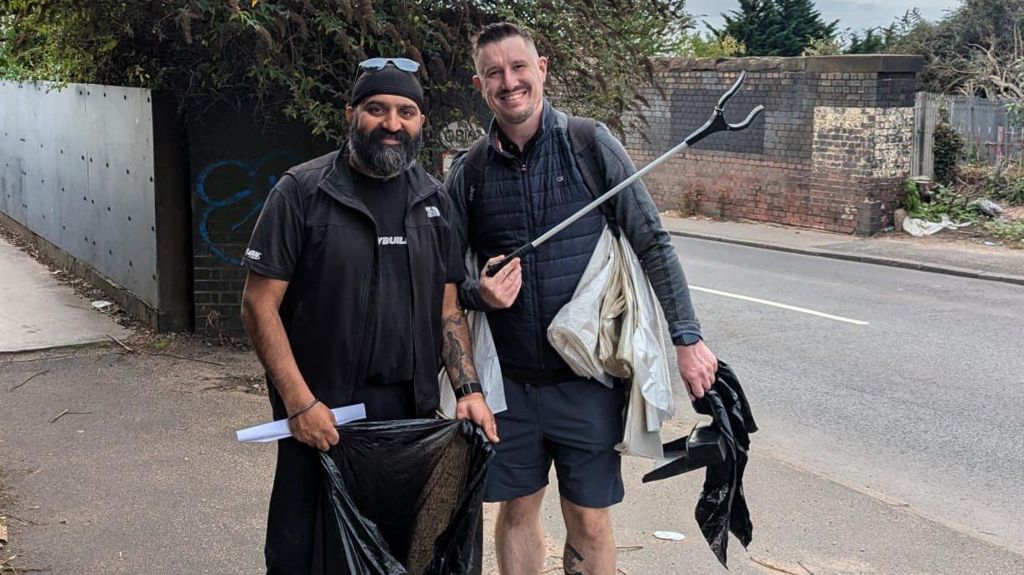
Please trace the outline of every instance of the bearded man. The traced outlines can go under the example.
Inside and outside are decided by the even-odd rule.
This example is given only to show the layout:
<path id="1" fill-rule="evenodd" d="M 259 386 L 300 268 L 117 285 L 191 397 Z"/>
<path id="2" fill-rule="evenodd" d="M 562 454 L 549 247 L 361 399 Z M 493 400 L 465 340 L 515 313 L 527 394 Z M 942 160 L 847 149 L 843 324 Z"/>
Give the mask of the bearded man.
<path id="1" fill-rule="evenodd" d="M 337 151 L 287 170 L 268 197 L 242 262 L 248 271 L 241 314 L 256 351 L 266 370 L 274 419 L 287 419 L 294 438 L 280 440 L 274 485 L 270 501 L 265 551 L 268 574 L 309 574 L 312 556 L 316 510 L 322 474 L 316 450 L 327 450 L 340 440 L 330 408 L 363 402 L 370 421 L 433 417 L 439 404 L 437 376 L 442 360 L 458 397 L 457 417 L 480 424 L 491 441 L 498 441 L 493 417 L 484 400 L 472 361 L 467 325 L 457 302 L 456 283 L 463 279 L 463 257 L 451 230 L 452 204 L 443 186 L 416 163 L 424 122 L 422 89 L 417 79 L 418 63 L 402 58 L 373 58 L 360 64 L 361 74 L 354 84 L 346 114 L 350 127 L 349 140 Z"/>

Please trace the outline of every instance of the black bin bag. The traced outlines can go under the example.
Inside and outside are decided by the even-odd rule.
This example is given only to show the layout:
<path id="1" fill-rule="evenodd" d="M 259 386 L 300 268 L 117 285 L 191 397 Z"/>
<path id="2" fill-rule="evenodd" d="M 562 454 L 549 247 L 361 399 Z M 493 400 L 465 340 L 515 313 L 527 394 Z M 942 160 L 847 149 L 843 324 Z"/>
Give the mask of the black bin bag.
<path id="1" fill-rule="evenodd" d="M 719 359 L 719 366 L 713 386 L 705 396 L 693 403 L 696 412 L 712 416 L 712 424 L 723 436 L 727 445 L 726 460 L 719 464 L 708 465 L 702 491 L 695 510 L 695 517 L 706 540 L 717 558 L 724 567 L 727 563 L 728 533 L 733 533 L 744 547 L 748 547 L 752 540 L 753 528 L 743 487 L 743 481 L 750 445 L 750 435 L 758 430 L 746 396 L 733 370 Z"/>
<path id="2" fill-rule="evenodd" d="M 487 465 L 494 452 L 480 428 L 467 421 L 418 419 L 412 420 L 351 423 L 339 427 L 340 442 L 328 452 L 320 453 L 323 477 L 314 541 L 313 574 L 336 575 L 456 575 L 481 573 L 482 539 L 482 498 Z"/>
<path id="3" fill-rule="evenodd" d="M 695 511 L 695 517 L 705 538 L 716 557 L 723 566 L 727 566 L 728 535 L 731 531 L 745 548 L 751 543 L 753 528 L 743 486 L 743 478 L 748 458 L 750 435 L 758 430 L 746 396 L 734 371 L 719 358 L 715 382 L 702 399 L 694 400 L 693 405 L 698 413 L 711 416 L 712 420 L 709 425 L 698 428 L 689 436 L 664 444 L 663 449 L 668 461 L 643 477 L 643 482 L 661 480 L 701 468 L 706 467 L 705 481 Z"/>

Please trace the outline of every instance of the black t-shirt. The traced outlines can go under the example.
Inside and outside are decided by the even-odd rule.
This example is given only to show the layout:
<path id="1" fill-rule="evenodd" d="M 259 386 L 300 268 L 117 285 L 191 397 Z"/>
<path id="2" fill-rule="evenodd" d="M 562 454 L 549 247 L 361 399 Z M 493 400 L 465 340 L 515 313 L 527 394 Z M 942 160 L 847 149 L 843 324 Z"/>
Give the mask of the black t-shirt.
<path id="1" fill-rule="evenodd" d="M 413 378 L 414 361 L 412 335 L 412 298 L 408 249 L 404 224 L 409 186 L 405 172 L 389 180 L 371 178 L 353 170 L 353 187 L 376 221 L 378 250 L 380 255 L 379 268 L 380 278 L 372 353 L 366 384 L 389 384 L 410 382 Z"/>

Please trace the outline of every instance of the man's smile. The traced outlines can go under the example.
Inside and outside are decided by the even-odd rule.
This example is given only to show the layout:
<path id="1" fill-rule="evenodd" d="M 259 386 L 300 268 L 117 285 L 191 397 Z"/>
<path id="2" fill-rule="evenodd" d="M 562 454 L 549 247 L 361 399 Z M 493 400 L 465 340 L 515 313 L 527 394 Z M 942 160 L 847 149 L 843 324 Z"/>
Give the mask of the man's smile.
<path id="1" fill-rule="evenodd" d="M 509 91 L 504 93 L 499 96 L 499 99 L 505 103 L 514 104 L 526 98 L 527 92 L 527 88 L 521 88 Z"/>

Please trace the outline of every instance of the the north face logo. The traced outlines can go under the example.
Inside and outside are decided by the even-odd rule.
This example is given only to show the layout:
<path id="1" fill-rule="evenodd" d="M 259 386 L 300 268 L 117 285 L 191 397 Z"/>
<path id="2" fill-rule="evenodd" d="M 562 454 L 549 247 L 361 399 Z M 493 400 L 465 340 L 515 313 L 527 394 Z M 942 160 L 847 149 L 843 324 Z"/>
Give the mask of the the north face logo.
<path id="1" fill-rule="evenodd" d="M 440 212 L 438 208 L 434 206 L 425 206 L 426 213 L 428 218 L 440 217 Z"/>
<path id="2" fill-rule="evenodd" d="M 246 257 L 252 260 L 256 260 L 256 261 L 260 260 L 262 256 L 261 252 L 251 249 L 247 249 L 245 253 Z"/>
<path id="3" fill-rule="evenodd" d="M 407 243 L 405 236 L 383 236 L 378 238 L 378 244 L 383 246 L 390 245 L 406 245 Z"/>

